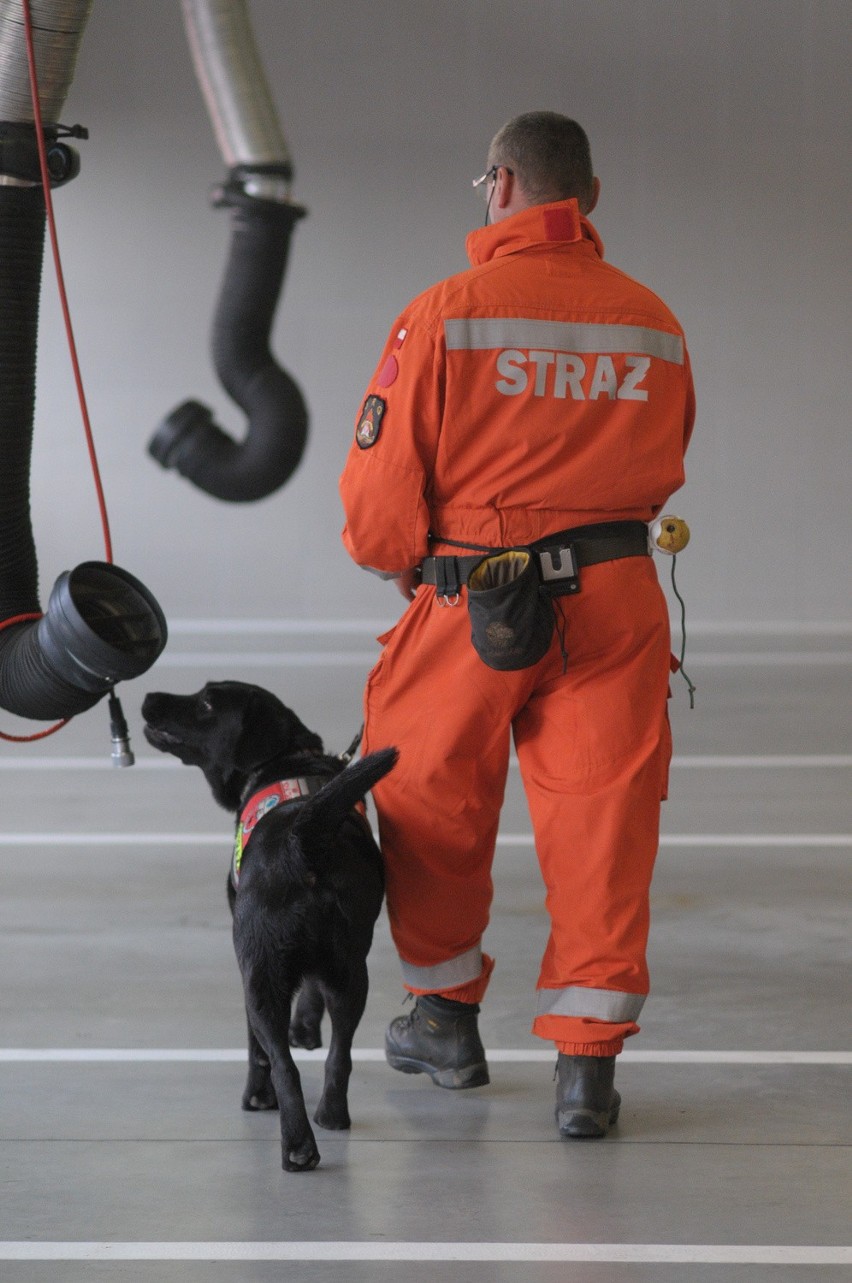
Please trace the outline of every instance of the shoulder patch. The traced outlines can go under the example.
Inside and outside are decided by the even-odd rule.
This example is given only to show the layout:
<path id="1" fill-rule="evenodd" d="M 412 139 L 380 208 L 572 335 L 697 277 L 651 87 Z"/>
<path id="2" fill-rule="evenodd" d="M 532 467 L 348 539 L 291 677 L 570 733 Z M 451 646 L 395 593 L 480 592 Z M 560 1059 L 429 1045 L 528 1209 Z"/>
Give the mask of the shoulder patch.
<path id="1" fill-rule="evenodd" d="M 369 395 L 366 399 L 360 414 L 355 436 L 358 446 L 362 449 L 367 449 L 375 445 L 379 437 L 386 408 L 386 400 L 374 395 Z"/>
<path id="2" fill-rule="evenodd" d="M 399 364 L 395 355 L 392 352 L 387 358 L 378 377 L 377 381 L 379 388 L 386 388 L 391 386 L 396 380 L 399 374 Z"/>

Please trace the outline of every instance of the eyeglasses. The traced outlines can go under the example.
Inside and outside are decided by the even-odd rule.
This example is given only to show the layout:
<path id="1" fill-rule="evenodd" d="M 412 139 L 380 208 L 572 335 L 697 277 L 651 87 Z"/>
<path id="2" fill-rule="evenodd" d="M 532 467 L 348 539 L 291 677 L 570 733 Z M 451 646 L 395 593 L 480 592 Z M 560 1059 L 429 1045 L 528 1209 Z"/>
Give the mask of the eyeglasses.
<path id="1" fill-rule="evenodd" d="M 504 168 L 509 175 L 513 175 L 514 171 L 507 166 L 498 163 L 491 166 L 479 177 L 471 181 L 473 188 L 478 188 L 482 186 L 492 179 L 496 178 L 497 173 L 500 168 Z M 483 195 L 487 196 L 487 188 Z"/>

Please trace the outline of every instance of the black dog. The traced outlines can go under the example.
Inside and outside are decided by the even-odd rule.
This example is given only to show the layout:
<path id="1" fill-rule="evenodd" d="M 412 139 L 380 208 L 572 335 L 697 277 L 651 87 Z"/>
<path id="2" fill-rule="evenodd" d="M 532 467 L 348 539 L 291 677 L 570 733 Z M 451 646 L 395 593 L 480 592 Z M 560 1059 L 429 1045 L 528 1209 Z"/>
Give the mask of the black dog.
<path id="1" fill-rule="evenodd" d="M 235 851 L 228 883 L 234 944 L 243 982 L 248 1024 L 248 1076 L 242 1102 L 244 1110 L 281 1108 L 282 1166 L 291 1172 L 314 1169 L 320 1160 L 290 1046 L 320 1047 L 320 1021 L 326 1007 L 333 1026 L 322 1095 L 314 1119 L 323 1128 L 339 1130 L 350 1127 L 347 1099 L 352 1040 L 366 1004 L 368 981 L 366 959 L 385 890 L 381 856 L 358 802 L 394 765 L 397 755 L 393 748 L 374 753 L 350 767 L 323 752 L 322 741 L 270 692 L 241 682 L 208 682 L 197 695 L 149 694 L 142 705 L 146 737 L 153 746 L 201 768 L 218 803 L 237 815 Z M 298 991 L 292 1018 L 291 1001 Z"/>

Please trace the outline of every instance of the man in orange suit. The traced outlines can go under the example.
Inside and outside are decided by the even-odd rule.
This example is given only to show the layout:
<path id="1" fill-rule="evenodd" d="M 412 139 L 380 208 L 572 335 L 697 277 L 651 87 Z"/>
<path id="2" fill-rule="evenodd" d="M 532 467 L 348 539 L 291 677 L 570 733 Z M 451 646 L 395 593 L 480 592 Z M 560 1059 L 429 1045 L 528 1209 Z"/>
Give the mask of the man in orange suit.
<path id="1" fill-rule="evenodd" d="M 619 1113 L 614 1064 L 647 996 L 648 901 L 671 750 L 666 704 L 670 663 L 668 613 L 649 552 L 648 526 L 683 480 L 683 457 L 693 424 L 694 396 L 683 332 L 673 314 L 653 292 L 604 261 L 602 242 L 588 219 L 600 194 L 585 133 L 576 122 L 552 112 L 532 112 L 509 121 L 492 141 L 482 185 L 487 199 L 486 225 L 466 238 L 471 268 L 425 290 L 396 320 L 367 391 L 341 481 L 347 549 L 358 564 L 394 581 L 411 604 L 387 636 L 365 692 L 365 749 L 398 744 L 400 764 L 374 791 L 387 873 L 387 909 L 406 988 L 418 998 L 410 1014 L 392 1021 L 385 1040 L 389 1064 L 405 1072 L 426 1072 L 439 1087 L 464 1088 L 487 1084 L 489 1072 L 476 1021 L 494 964 L 482 946 L 492 898 L 491 870 L 512 737 L 530 809 L 551 928 L 539 975 L 533 1031 L 557 1047 L 557 1126 L 564 1137 L 603 1137 Z M 535 616 L 532 640 L 516 630 L 518 612 Z"/>

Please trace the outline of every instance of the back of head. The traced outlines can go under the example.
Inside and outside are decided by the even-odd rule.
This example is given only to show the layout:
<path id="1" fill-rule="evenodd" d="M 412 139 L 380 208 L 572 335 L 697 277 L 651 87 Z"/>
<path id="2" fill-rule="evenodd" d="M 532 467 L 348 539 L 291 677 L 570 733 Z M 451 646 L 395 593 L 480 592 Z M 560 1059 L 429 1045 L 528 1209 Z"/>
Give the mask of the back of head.
<path id="1" fill-rule="evenodd" d="M 496 134 L 489 149 L 488 161 L 489 167 L 496 164 L 504 165 L 513 171 L 530 204 L 539 204 L 576 197 L 585 212 L 593 202 L 594 180 L 589 141 L 585 132 L 576 121 L 554 112 L 538 111 L 521 114 L 509 121 Z"/>

